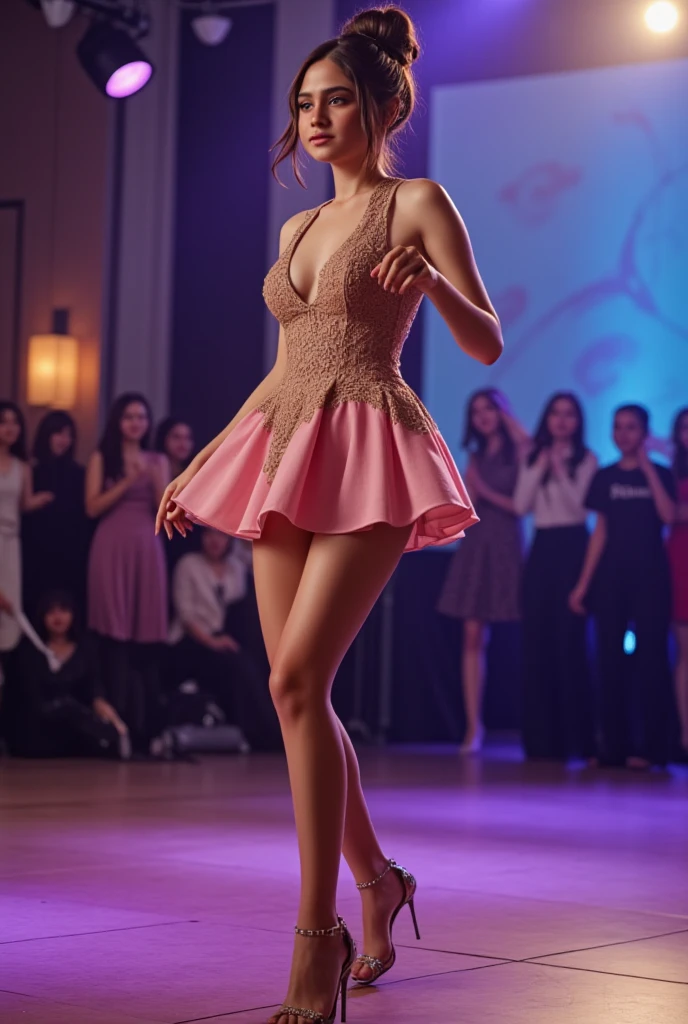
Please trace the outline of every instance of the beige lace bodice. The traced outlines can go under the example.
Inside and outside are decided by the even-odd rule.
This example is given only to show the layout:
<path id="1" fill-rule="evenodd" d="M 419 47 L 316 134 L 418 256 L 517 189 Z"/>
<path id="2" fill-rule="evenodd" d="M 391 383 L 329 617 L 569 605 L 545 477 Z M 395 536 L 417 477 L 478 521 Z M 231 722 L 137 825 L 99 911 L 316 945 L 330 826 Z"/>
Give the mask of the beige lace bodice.
<path id="1" fill-rule="evenodd" d="M 372 190 L 366 211 L 354 231 L 326 262 L 318 276 L 316 297 L 311 304 L 304 301 L 293 288 L 289 272 L 292 256 L 302 236 L 322 207 L 308 211 L 303 222 L 265 279 L 263 293 L 268 307 L 284 328 L 288 362 L 283 379 L 260 407 L 264 415 L 264 426 L 273 433 L 264 470 L 271 481 L 295 430 L 319 409 L 347 402 L 367 402 L 410 430 L 424 432 L 434 429 L 434 423 L 417 396 L 403 380 L 399 370 L 400 355 L 423 295 L 412 287 L 404 296 L 383 291 L 369 273 L 389 249 L 388 216 L 392 197 L 402 178 L 385 178 Z"/>

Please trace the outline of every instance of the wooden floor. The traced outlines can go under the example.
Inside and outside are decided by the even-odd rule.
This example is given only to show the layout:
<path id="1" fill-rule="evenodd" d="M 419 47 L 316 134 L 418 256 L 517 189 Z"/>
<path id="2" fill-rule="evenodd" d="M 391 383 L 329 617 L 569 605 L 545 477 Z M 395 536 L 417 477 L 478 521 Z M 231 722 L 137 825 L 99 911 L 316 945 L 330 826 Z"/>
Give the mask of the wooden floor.
<path id="1" fill-rule="evenodd" d="M 386 851 L 419 876 L 417 908 L 423 941 L 415 943 L 407 913 L 398 920 L 398 965 L 378 988 L 351 992 L 349 1024 L 686 1024 L 688 1020 L 688 773 L 641 775 L 520 764 L 515 749 L 495 748 L 482 760 L 461 761 L 449 750 L 367 751 L 362 758 L 370 802 Z M 201 765 L 119 765 L 67 762 L 0 762 L 0 1021 L 4 1024 L 133 1024 L 137 1022 L 261 1022 L 284 996 L 296 902 L 297 862 L 284 765 L 279 756 L 205 760 Z M 357 895 L 345 866 L 341 877 L 340 912 L 360 935 Z"/>

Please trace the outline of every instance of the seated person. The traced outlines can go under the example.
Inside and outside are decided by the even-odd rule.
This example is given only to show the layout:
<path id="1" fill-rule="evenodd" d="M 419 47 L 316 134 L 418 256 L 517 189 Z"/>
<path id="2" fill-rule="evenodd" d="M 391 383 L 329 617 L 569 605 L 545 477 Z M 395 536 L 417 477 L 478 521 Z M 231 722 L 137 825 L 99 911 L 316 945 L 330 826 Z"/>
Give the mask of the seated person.
<path id="1" fill-rule="evenodd" d="M 263 666 L 259 651 L 249 653 L 247 623 L 251 619 L 252 590 L 246 556 L 234 551 L 232 538 L 212 529 L 202 529 L 200 540 L 201 551 L 185 554 L 176 565 L 172 589 L 174 616 L 170 637 L 174 680 L 177 685 L 187 679 L 194 679 L 201 689 L 213 697 L 224 713 L 228 722 L 239 727 L 253 748 L 274 749 L 280 745 L 279 726 L 269 695 L 267 663 Z"/>
<path id="2" fill-rule="evenodd" d="M 40 602 L 37 613 L 37 631 L 48 653 L 40 651 L 25 637 L 17 651 L 11 684 L 13 695 L 7 740 L 11 753 L 20 756 L 42 756 L 46 757 L 83 755 L 128 758 L 131 754 L 127 728 L 114 709 L 102 696 L 94 639 L 90 634 L 78 635 L 73 598 L 65 592 L 48 593 Z"/>

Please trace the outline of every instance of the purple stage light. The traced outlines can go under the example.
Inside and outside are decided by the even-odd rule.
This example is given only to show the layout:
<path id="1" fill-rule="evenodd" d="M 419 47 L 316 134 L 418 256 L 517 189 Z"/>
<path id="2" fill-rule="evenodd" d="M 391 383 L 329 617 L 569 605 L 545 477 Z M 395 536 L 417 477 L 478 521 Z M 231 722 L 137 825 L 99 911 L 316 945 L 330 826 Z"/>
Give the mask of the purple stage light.
<path id="1" fill-rule="evenodd" d="M 153 70 L 152 65 L 145 61 L 134 61 L 120 68 L 112 74 L 106 85 L 106 92 L 108 96 L 115 98 L 123 98 L 131 95 L 142 89 L 151 76 Z"/>

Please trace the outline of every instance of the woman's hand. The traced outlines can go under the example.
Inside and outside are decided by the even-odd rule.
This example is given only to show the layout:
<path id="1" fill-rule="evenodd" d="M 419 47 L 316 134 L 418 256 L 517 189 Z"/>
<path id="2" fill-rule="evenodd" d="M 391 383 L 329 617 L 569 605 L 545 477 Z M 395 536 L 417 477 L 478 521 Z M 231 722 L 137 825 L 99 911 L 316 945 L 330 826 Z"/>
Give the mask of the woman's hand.
<path id="1" fill-rule="evenodd" d="M 569 595 L 569 609 L 578 615 L 587 615 L 587 610 L 585 606 L 585 600 L 587 591 L 585 587 L 578 584 Z"/>
<path id="2" fill-rule="evenodd" d="M 44 491 L 34 493 L 32 500 L 32 510 L 37 510 L 42 508 L 53 502 L 56 496 L 51 492 Z"/>
<path id="3" fill-rule="evenodd" d="M 377 279 L 378 283 L 384 290 L 400 294 L 406 293 L 411 285 L 425 294 L 432 290 L 437 283 L 439 275 L 415 246 L 403 246 L 399 245 L 390 250 L 381 261 L 371 272 L 371 276 Z"/>
<path id="4" fill-rule="evenodd" d="M 164 527 L 167 536 L 171 541 L 175 528 L 183 537 L 193 529 L 193 525 L 182 508 L 176 504 L 175 498 L 193 478 L 199 467 L 192 463 L 166 487 L 163 493 L 156 517 L 155 528 L 155 535 L 159 534 L 161 528 Z"/>
<path id="5" fill-rule="evenodd" d="M 113 725 L 119 735 L 126 735 L 128 731 L 127 727 L 121 719 L 114 708 L 105 699 L 98 697 L 93 702 L 93 711 L 102 721 Z"/>

